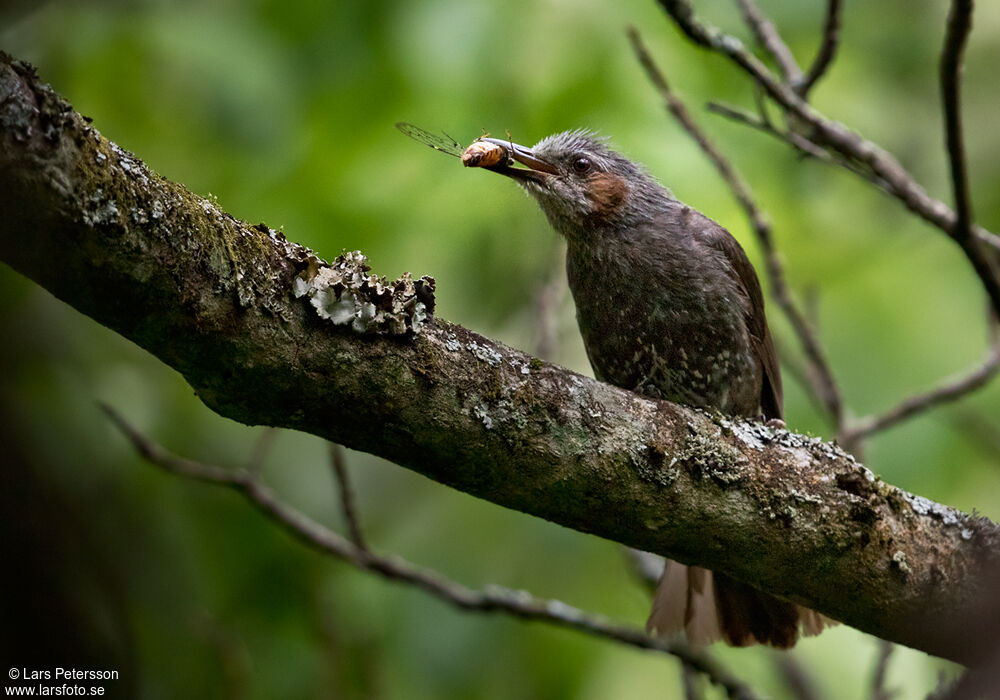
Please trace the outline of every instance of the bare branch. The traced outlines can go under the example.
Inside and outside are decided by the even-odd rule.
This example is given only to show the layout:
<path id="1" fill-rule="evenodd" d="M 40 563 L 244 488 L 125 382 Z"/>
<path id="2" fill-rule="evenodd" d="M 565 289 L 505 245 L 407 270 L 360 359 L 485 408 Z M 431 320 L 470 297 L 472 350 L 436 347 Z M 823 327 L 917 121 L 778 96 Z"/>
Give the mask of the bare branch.
<path id="1" fill-rule="evenodd" d="M 664 569 L 664 557 L 632 548 L 623 548 L 630 569 L 640 584 L 652 594 L 656 589 Z"/>
<path id="2" fill-rule="evenodd" d="M 673 92 L 643 43 L 640 35 L 634 27 L 629 27 L 628 34 L 638 58 L 653 85 L 661 95 L 669 111 L 706 154 L 730 189 L 744 211 L 764 253 L 766 269 L 774 299 L 788 318 L 794 329 L 808 361 L 810 369 L 808 376 L 812 389 L 820 399 L 834 426 L 839 429 L 843 420 L 843 406 L 838 387 L 823 350 L 809 322 L 793 301 L 786 283 L 782 263 L 774 245 L 770 223 L 756 204 L 748 184 L 696 123 L 683 103 Z"/>
<path id="3" fill-rule="evenodd" d="M 972 217 L 966 161 L 962 130 L 960 89 L 961 85 L 960 76 L 964 51 L 971 28 L 973 0 L 953 0 L 948 18 L 944 49 L 942 53 L 940 70 L 942 96 L 947 148 L 955 198 L 956 219 L 953 235 L 959 242 L 971 239 L 970 228 Z"/>
<path id="4" fill-rule="evenodd" d="M 347 524 L 351 542 L 360 549 L 367 551 L 368 547 L 365 540 L 355 505 L 354 494 L 350 482 L 344 455 L 344 450 L 342 446 L 336 443 L 329 443 L 331 467 L 338 485 L 342 511 Z"/>
<path id="5" fill-rule="evenodd" d="M 815 680 L 794 654 L 789 653 L 776 656 L 774 661 L 786 686 L 793 697 L 799 700 L 821 700 L 822 696 Z"/>
<path id="6" fill-rule="evenodd" d="M 979 411 L 968 409 L 954 412 L 958 414 L 952 419 L 955 427 L 960 430 L 981 449 L 989 454 L 996 463 L 1000 467 L 1000 425 L 996 424 L 992 418 L 984 415 Z"/>
<path id="7" fill-rule="evenodd" d="M 889 152 L 837 122 L 826 117 L 812 107 L 791 88 L 783 83 L 737 39 L 708 24 L 696 19 L 689 0 L 659 0 L 660 4 L 685 34 L 695 43 L 727 57 L 741 68 L 763 88 L 771 98 L 809 129 L 809 139 L 870 168 L 873 174 L 885 183 L 885 190 L 898 199 L 909 209 L 956 240 L 969 258 L 994 307 L 1000 315 L 1000 283 L 979 247 L 973 243 L 973 238 L 988 245 L 1000 245 L 998 237 L 980 227 L 971 227 L 968 239 L 956 238 L 957 215 L 944 203 L 931 197 Z"/>
<path id="8" fill-rule="evenodd" d="M 779 140 L 793 148 L 803 157 L 813 157 L 825 163 L 839 166 L 862 178 L 887 194 L 893 196 L 891 185 L 877 176 L 869 166 L 844 156 L 837 152 L 825 149 L 807 138 L 802 134 L 791 129 L 779 130 L 770 122 L 747 110 L 724 103 L 708 102 L 707 109 L 711 112 L 754 129 Z M 982 230 L 977 230 L 977 235 L 985 244 L 1000 250 L 1000 237 Z"/>
<path id="9" fill-rule="evenodd" d="M 788 347 L 781 335 L 775 335 L 773 339 L 777 353 L 781 363 L 783 381 L 790 378 L 800 386 L 816 411 L 822 417 L 828 417 L 826 407 L 818 393 L 814 390 L 815 380 L 810 374 L 810 369 L 806 361 Z"/>
<path id="10" fill-rule="evenodd" d="M 414 586 L 462 610 L 486 613 L 502 613 L 526 620 L 539 621 L 575 630 L 592 636 L 645 650 L 661 652 L 678 658 L 686 667 L 698 672 L 726 691 L 728 697 L 743 700 L 754 700 L 755 696 L 749 687 L 734 677 L 709 656 L 682 643 L 654 639 L 639 629 L 613 623 L 601 616 L 588 613 L 557 600 L 539 599 L 526 592 L 492 585 L 481 591 L 470 589 L 432 570 L 416 566 L 397 556 L 381 556 L 346 539 L 285 504 L 253 473 L 244 469 L 227 469 L 174 455 L 139 431 L 111 406 L 100 403 L 101 408 L 145 460 L 175 475 L 230 488 L 240 493 L 270 519 L 308 545 L 363 570 L 378 574 L 385 578 Z"/>
<path id="11" fill-rule="evenodd" d="M 260 474 L 262 470 L 266 457 L 279 431 L 275 428 L 271 427 L 265 427 L 261 432 L 254 447 L 247 464 L 247 470 L 254 474 Z"/>
<path id="12" fill-rule="evenodd" d="M 857 420 L 845 430 L 838 440 L 844 444 L 849 445 L 921 414 L 933 408 L 958 399 L 986 385 L 1000 371 L 1000 327 L 996 321 L 990 321 L 990 345 L 985 358 L 980 365 L 968 371 L 946 378 L 936 387 L 924 393 L 908 398 L 895 407 L 880 415 L 873 415 Z"/>
<path id="13" fill-rule="evenodd" d="M 997 268 L 996 255 L 988 256 L 982 248 L 979 240 L 973 235 L 972 214 L 961 116 L 960 79 L 963 56 L 972 24 L 973 0 L 953 0 L 949 14 L 944 46 L 941 59 L 940 74 L 947 147 L 956 209 L 956 220 L 951 234 L 965 252 L 983 283 L 998 315 L 1000 315 L 1000 275 Z"/>
<path id="14" fill-rule="evenodd" d="M 879 644 L 878 655 L 873 672 L 871 688 L 871 700 L 891 700 L 896 695 L 898 691 L 886 688 L 886 680 L 890 658 L 896 646 L 890 642 L 880 641 Z"/>
<path id="15" fill-rule="evenodd" d="M 835 58 L 839 42 L 841 7 L 841 0 L 828 0 L 826 19 L 824 25 L 821 45 L 813 62 L 801 82 L 794 85 L 795 90 L 806 100 L 809 92 L 816 83 L 826 72 Z"/>
<path id="16" fill-rule="evenodd" d="M 774 126 L 772 122 L 750 111 L 724 103 L 709 101 L 706 106 L 708 111 L 757 130 L 781 141 L 795 149 L 802 157 L 812 157 L 825 162 L 842 166 L 854 172 L 875 184 L 881 185 L 869 171 L 860 168 L 850 161 L 826 150 L 811 141 L 801 134 L 791 130 L 780 130 Z"/>
<path id="17" fill-rule="evenodd" d="M 800 84 L 804 78 L 795 58 L 770 19 L 759 7 L 754 0 L 736 0 L 744 21 L 751 30 L 757 41 L 771 56 L 780 70 L 785 82 L 794 85 Z"/>
<path id="18" fill-rule="evenodd" d="M 688 666 L 682 664 L 681 670 L 682 674 L 682 682 L 685 700 L 702 700 L 703 696 L 699 681 L 701 676 Z"/>

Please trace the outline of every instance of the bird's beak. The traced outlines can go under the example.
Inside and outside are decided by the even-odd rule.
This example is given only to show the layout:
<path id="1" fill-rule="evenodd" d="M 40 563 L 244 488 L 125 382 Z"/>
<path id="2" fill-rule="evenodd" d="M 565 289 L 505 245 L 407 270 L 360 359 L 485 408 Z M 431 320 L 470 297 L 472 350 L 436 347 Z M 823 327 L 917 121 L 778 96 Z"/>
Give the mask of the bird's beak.
<path id="1" fill-rule="evenodd" d="M 479 140 L 500 146 L 506 150 L 510 158 L 508 162 L 487 168 L 493 171 L 518 180 L 533 180 L 537 182 L 543 182 L 548 176 L 557 174 L 558 170 L 554 165 L 538 157 L 528 148 L 506 140 L 484 137 Z M 514 168 L 510 161 L 514 161 L 524 166 L 524 168 Z"/>

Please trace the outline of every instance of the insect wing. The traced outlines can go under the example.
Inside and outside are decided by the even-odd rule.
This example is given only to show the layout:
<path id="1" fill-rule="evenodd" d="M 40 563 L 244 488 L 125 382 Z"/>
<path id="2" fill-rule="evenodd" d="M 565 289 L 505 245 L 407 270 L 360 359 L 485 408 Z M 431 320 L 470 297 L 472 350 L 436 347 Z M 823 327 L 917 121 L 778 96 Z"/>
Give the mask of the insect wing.
<path id="1" fill-rule="evenodd" d="M 465 149 L 459 143 L 442 131 L 440 136 L 429 132 L 413 124 L 402 122 L 397 122 L 395 127 L 404 134 L 434 149 L 456 157 L 461 157 Z"/>

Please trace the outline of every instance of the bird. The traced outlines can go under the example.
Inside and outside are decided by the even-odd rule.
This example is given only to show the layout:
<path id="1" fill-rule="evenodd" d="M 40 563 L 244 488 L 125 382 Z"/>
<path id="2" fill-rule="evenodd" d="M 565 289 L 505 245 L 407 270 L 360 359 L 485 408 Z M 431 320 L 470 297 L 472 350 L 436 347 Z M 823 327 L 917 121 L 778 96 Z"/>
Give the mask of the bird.
<path id="1" fill-rule="evenodd" d="M 748 419 L 780 421 L 782 417 L 782 385 L 775 347 L 767 325 L 762 289 L 753 267 L 739 242 L 720 224 L 682 202 L 638 164 L 611 149 L 606 140 L 585 129 L 549 135 L 530 148 L 505 140 L 484 137 L 478 140 L 503 149 L 507 157 L 485 168 L 514 180 L 537 201 L 552 228 L 566 240 L 566 273 L 587 355 L 597 379 L 649 397 Z M 733 646 L 765 644 L 780 648 L 793 647 L 800 635 L 817 634 L 830 621 L 814 611 L 772 595 L 722 573 L 666 559 L 647 624 L 648 633 L 669 639 L 684 633 L 690 643 L 701 646 L 721 639 Z"/>

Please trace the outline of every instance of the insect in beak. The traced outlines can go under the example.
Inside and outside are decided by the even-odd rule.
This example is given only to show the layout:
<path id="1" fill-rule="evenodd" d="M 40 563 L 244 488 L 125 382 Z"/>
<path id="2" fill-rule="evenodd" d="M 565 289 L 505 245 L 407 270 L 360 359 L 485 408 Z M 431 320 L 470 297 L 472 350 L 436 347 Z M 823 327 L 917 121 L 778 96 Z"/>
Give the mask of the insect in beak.
<path id="1" fill-rule="evenodd" d="M 482 167 L 515 179 L 534 180 L 540 182 L 544 181 L 548 176 L 557 174 L 558 170 L 554 165 L 536 156 L 529 148 L 504 140 L 487 137 L 479 139 L 470 146 L 463 155 L 463 163 L 470 167 Z M 487 162 L 467 163 L 466 157 L 474 148 L 487 150 L 490 154 Z M 514 167 L 515 162 L 526 167 L 520 168 Z"/>
<path id="2" fill-rule="evenodd" d="M 558 169 L 550 163 L 536 156 L 529 148 L 516 144 L 511 141 L 482 136 L 465 149 L 454 139 L 443 132 L 439 136 L 409 123 L 399 122 L 395 125 L 400 131 L 415 140 L 443 153 L 460 158 L 466 167 L 480 167 L 523 181 L 544 182 L 548 176 L 558 174 Z M 523 168 L 514 167 L 516 163 L 522 165 Z"/>

